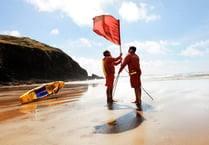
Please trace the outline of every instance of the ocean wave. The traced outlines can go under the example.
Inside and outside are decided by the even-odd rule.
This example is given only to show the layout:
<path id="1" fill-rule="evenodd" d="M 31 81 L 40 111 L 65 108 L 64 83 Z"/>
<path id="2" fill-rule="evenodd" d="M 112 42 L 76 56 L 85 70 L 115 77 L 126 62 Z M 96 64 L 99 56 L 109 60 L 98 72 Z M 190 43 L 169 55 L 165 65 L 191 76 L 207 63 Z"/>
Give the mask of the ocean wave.
<path id="1" fill-rule="evenodd" d="M 179 80 L 194 79 L 209 79 L 209 75 L 208 71 L 207 73 L 198 72 L 200 73 L 185 73 L 171 74 L 155 75 L 157 74 L 153 75 L 143 75 L 142 79 L 147 80 L 163 80 L 161 81 L 166 80 Z"/>

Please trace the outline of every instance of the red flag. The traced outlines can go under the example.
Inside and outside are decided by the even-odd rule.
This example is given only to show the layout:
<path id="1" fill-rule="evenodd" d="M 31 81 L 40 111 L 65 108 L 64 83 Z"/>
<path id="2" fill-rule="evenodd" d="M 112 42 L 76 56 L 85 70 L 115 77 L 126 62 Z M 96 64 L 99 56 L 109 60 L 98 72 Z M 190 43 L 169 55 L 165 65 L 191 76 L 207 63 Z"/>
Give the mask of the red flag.
<path id="1" fill-rule="evenodd" d="M 97 16 L 93 18 L 93 31 L 99 35 L 104 37 L 108 40 L 114 43 L 119 45 L 121 44 L 120 37 L 120 25 L 119 20 L 115 19 L 113 16 L 109 15 L 99 15 L 101 16 Z"/>

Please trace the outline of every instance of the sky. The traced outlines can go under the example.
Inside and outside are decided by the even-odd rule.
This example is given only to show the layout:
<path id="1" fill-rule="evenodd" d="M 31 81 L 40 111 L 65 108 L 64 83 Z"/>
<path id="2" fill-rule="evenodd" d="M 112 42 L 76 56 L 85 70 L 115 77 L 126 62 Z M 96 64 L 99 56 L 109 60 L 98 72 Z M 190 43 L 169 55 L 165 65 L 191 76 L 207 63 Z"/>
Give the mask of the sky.
<path id="1" fill-rule="evenodd" d="M 120 25 L 121 45 L 123 57 L 127 55 L 128 47 L 133 45 L 137 47 L 136 53 L 140 58 L 141 68 L 144 75 L 187 73 L 209 72 L 209 17 L 208 0 L 157 0 L 0 0 L 0 34 L 11 35 L 21 37 L 27 37 L 60 49 L 70 56 L 76 61 L 87 71 L 89 75 L 93 74 L 102 75 L 101 61 L 103 57 L 103 50 L 110 50 L 113 57 L 117 57 L 120 52 L 120 47 L 93 32 L 93 17 L 104 14 L 111 15 L 120 20 Z M 119 66 L 116 69 L 117 72 Z M 125 71 L 122 73 L 125 75 Z"/>

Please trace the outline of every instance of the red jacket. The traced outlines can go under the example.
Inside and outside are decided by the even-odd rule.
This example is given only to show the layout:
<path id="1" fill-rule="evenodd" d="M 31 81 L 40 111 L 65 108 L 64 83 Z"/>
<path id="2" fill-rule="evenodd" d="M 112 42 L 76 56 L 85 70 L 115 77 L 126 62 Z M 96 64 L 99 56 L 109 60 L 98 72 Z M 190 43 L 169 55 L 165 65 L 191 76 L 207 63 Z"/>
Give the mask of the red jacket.
<path id="1" fill-rule="evenodd" d="M 117 57 L 118 58 L 114 58 L 111 56 L 105 56 L 107 57 L 103 58 L 104 66 L 105 71 L 107 75 L 112 73 L 113 75 L 115 72 L 115 67 L 114 66 L 119 64 L 121 61 L 121 56 Z"/>
<path id="2" fill-rule="evenodd" d="M 135 72 L 141 74 L 140 63 L 140 59 L 133 51 L 132 53 L 128 53 L 126 57 L 125 57 L 123 62 L 119 70 L 119 73 L 123 70 L 126 65 L 128 65 L 128 69 L 130 74 Z"/>

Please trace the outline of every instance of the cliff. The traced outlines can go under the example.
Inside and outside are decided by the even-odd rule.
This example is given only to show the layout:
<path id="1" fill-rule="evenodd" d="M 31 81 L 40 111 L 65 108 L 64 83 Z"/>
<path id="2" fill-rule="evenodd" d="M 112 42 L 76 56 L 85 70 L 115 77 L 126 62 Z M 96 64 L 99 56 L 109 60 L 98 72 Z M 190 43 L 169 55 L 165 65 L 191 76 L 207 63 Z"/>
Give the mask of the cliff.
<path id="1" fill-rule="evenodd" d="M 81 80 L 89 78 L 85 69 L 81 68 L 79 64 L 61 50 L 57 48 L 52 47 L 29 38 L 23 37 L 17 37 L 5 35 L 0 35 L 0 83 L 17 82 L 43 82 L 57 80 Z"/>

